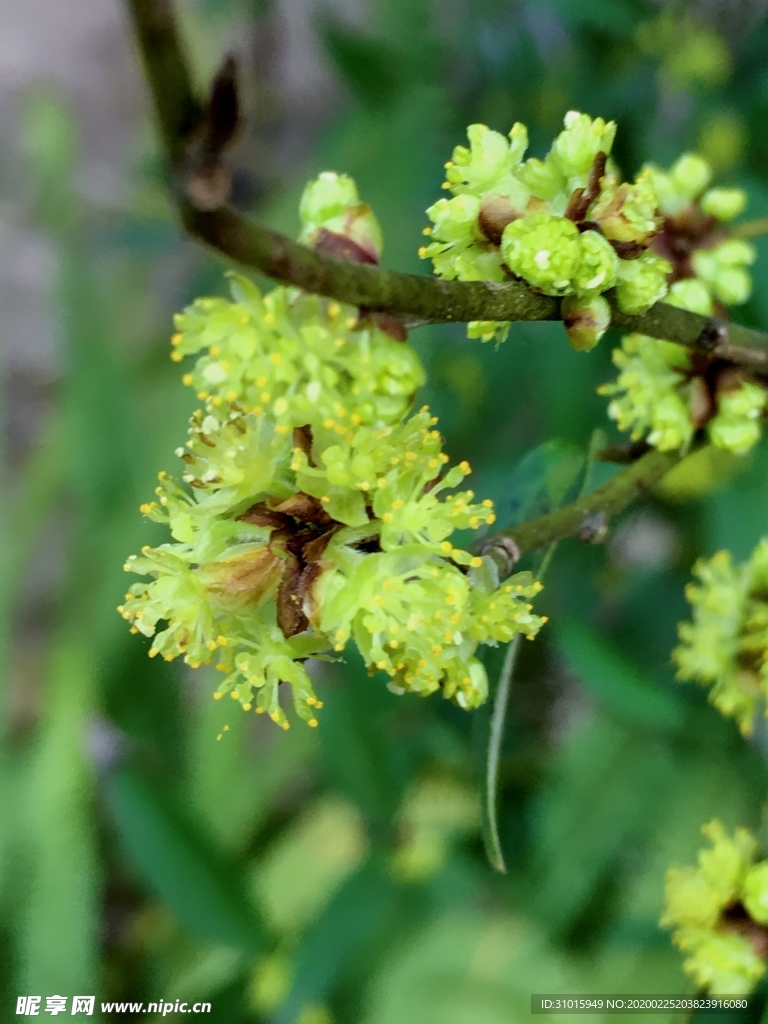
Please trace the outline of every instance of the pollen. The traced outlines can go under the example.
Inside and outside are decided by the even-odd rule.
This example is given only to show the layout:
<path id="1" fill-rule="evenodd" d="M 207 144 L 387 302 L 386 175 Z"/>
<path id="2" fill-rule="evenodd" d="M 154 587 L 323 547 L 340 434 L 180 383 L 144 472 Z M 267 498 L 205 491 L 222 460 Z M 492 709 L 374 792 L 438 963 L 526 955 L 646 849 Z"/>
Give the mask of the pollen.
<path id="1" fill-rule="evenodd" d="M 470 566 L 474 568 L 478 568 L 482 567 L 482 558 L 478 556 L 474 556 L 470 561 Z M 472 525 L 471 520 L 469 525 Z"/>
<path id="2" fill-rule="evenodd" d="M 441 550 L 447 554 L 451 553 L 453 549 L 452 544 L 446 540 L 441 542 L 440 546 Z"/>
<path id="3" fill-rule="evenodd" d="M 426 252 L 426 248 L 425 246 L 421 246 L 418 250 L 418 256 L 423 259 L 426 258 L 427 253 Z"/>
<path id="4" fill-rule="evenodd" d="M 490 499 L 484 499 L 481 503 L 483 507 L 490 508 L 492 509 L 494 506 L 494 502 Z"/>
<path id="5" fill-rule="evenodd" d="M 471 467 L 468 461 L 464 460 L 459 463 L 459 468 L 462 469 L 465 474 L 471 474 Z"/>
<path id="6" fill-rule="evenodd" d="M 182 334 L 177 332 L 172 335 L 170 339 L 170 343 L 174 346 L 178 346 L 182 342 L 183 338 L 182 339 Z"/>
<path id="7" fill-rule="evenodd" d="M 182 383 L 186 386 L 190 386 L 193 382 L 193 378 L 191 373 L 187 373 L 182 376 Z"/>
<path id="8" fill-rule="evenodd" d="M 248 702 L 242 705 L 243 711 L 247 712 L 251 711 L 253 706 L 252 703 Z"/>
<path id="9" fill-rule="evenodd" d="M 492 525 L 496 520 L 496 515 L 493 513 L 491 513 L 486 520 L 487 524 Z"/>

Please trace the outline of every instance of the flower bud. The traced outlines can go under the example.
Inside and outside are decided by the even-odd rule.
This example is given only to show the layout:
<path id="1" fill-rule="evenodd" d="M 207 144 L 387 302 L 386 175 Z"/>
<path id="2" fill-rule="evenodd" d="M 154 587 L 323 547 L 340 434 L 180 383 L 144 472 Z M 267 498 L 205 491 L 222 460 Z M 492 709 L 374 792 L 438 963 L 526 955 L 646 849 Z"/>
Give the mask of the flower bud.
<path id="1" fill-rule="evenodd" d="M 301 239 L 325 254 L 355 262 L 378 263 L 383 246 L 383 236 L 377 219 L 369 206 L 360 202 L 355 183 L 351 178 L 331 172 L 324 172 L 306 186 L 300 202 L 300 215 L 303 227 Z"/>
<path id="2" fill-rule="evenodd" d="M 729 221 L 740 215 L 746 206 L 747 200 L 746 194 L 742 189 L 734 188 L 712 188 L 705 193 L 701 201 L 701 210 L 705 215 L 714 217 L 721 221 Z"/>
<path id="3" fill-rule="evenodd" d="M 590 351 L 600 340 L 610 324 L 610 308 L 607 301 L 600 295 L 589 299 L 573 296 L 567 296 L 563 299 L 561 308 L 564 324 L 571 346 L 578 351 Z"/>
<path id="4" fill-rule="evenodd" d="M 636 260 L 621 260 L 618 267 L 617 301 L 621 310 L 630 314 L 638 314 L 646 311 L 667 293 L 667 276 L 671 269 L 670 264 L 663 258 L 652 252 L 646 252 Z"/>
<path id="5" fill-rule="evenodd" d="M 619 268 L 619 259 L 609 242 L 596 231 L 590 230 L 581 233 L 580 238 L 581 253 L 578 265 L 573 275 L 572 284 L 576 294 L 584 296 L 605 291 L 616 284 Z"/>
<path id="6" fill-rule="evenodd" d="M 504 229 L 501 247 L 502 256 L 510 270 L 547 295 L 565 295 L 571 286 L 571 280 L 577 269 L 582 253 L 578 229 L 571 221 L 545 213 L 534 213 L 515 221 Z"/>
<path id="7" fill-rule="evenodd" d="M 614 122 L 606 122 L 601 118 L 593 119 L 576 111 L 569 111 L 564 117 L 564 128 L 554 141 L 551 151 L 552 158 L 566 178 L 586 178 L 599 152 L 610 153 L 617 126 Z"/>

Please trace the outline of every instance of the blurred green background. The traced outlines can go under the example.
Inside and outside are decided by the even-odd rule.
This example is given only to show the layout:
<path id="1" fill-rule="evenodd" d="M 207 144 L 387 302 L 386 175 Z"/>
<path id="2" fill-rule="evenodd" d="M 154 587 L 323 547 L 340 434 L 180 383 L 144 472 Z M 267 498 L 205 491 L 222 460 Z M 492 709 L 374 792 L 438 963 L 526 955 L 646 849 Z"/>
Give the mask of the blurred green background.
<path id="1" fill-rule="evenodd" d="M 691 563 L 727 545 L 742 559 L 764 532 L 768 494 L 766 447 L 744 462 L 701 463 L 618 520 L 606 546 L 560 545 L 539 604 L 551 621 L 535 644 L 525 644 L 514 681 L 501 767 L 499 825 L 509 874 L 495 874 L 485 857 L 480 811 L 486 712 L 468 714 L 440 700 L 393 696 L 356 661 L 317 669 L 321 727 L 283 732 L 212 697 L 212 674 L 151 660 L 114 610 L 125 589 L 124 556 L 162 535 L 137 512 L 183 437 L 193 399 L 167 355 L 172 313 L 200 294 L 226 293 L 223 265 L 177 233 L 127 29 L 116 9 L 80 0 L 13 2 L 5 8 L 8 92 L 0 105 L 5 157 L 0 165 L 5 426 L 0 635 L 0 1005 L 9 1020 L 20 994 L 95 994 L 98 1000 L 209 1000 L 212 1021 L 314 1024 L 505 1024 L 529 1017 L 531 992 L 688 992 L 679 957 L 658 925 L 666 866 L 693 859 L 708 819 L 760 828 L 768 748 L 764 728 L 748 743 L 708 705 L 701 690 L 675 683 L 669 660 Z M 426 272 L 416 256 L 427 205 L 440 195 L 443 163 L 473 120 L 506 132 L 517 119 L 531 126 L 531 153 L 542 155 L 570 107 L 619 121 L 615 156 L 628 172 L 696 147 L 713 162 L 720 182 L 748 188 L 750 217 L 768 215 L 768 23 L 765 2 L 673 4 L 640 0 L 375 0 L 322 4 L 301 0 L 203 0 L 183 5 L 183 27 L 203 82 L 229 47 L 240 54 L 251 121 L 239 155 L 240 197 L 264 222 L 295 235 L 302 182 L 324 168 L 352 174 L 384 224 L 387 267 Z M 500 350 L 465 340 L 463 328 L 438 327 L 411 335 L 431 374 L 422 398 L 438 412 L 452 458 L 472 461 L 475 491 L 498 502 L 500 523 L 513 521 L 540 455 L 515 472 L 524 455 L 546 441 L 585 450 L 595 426 L 609 427 L 596 387 L 611 375 L 609 344 L 587 357 L 569 349 L 557 325 L 516 326 Z M 742 322 L 768 328 L 768 253 L 759 239 L 754 298 L 738 313 Z"/>

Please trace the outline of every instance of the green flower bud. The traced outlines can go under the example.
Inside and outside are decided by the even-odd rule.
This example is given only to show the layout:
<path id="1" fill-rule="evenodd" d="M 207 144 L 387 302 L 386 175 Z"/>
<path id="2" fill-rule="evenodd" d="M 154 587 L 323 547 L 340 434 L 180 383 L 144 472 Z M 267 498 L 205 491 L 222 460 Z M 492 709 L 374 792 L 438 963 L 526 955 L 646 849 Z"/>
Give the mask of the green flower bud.
<path id="1" fill-rule="evenodd" d="M 700 196 L 705 190 L 711 179 L 711 167 L 705 159 L 697 154 L 687 153 L 680 156 L 670 170 L 669 176 L 673 185 L 681 194 L 685 194 L 692 200 Z"/>
<path id="2" fill-rule="evenodd" d="M 664 171 L 654 165 L 646 165 L 644 170 L 650 178 L 659 200 L 659 208 L 665 216 L 674 218 L 701 196 L 708 184 L 711 177 L 711 169 L 707 161 L 698 155 L 689 153 L 682 155 L 669 171 Z"/>
<path id="3" fill-rule="evenodd" d="M 565 328 L 572 347 L 578 351 L 590 351 L 600 340 L 610 324 L 610 308 L 607 301 L 600 295 L 589 299 L 572 296 L 566 296 L 563 300 L 561 309 Z"/>
<path id="4" fill-rule="evenodd" d="M 617 126 L 614 122 L 606 122 L 601 118 L 593 119 L 576 111 L 569 111 L 565 116 L 563 129 L 554 141 L 550 155 L 565 177 L 569 179 L 586 179 L 597 155 L 599 152 L 610 153 Z"/>
<path id="5" fill-rule="evenodd" d="M 714 217 L 721 221 L 729 221 L 739 216 L 745 208 L 747 203 L 746 193 L 742 189 L 734 188 L 711 188 L 703 196 L 701 202 L 701 210 L 705 215 Z"/>
<path id="6" fill-rule="evenodd" d="M 707 427 L 709 438 L 716 446 L 740 455 L 746 454 L 759 441 L 762 431 L 761 421 L 768 399 L 768 393 L 762 385 L 744 380 L 737 389 L 719 392 L 717 401 L 718 407 L 717 412 Z"/>
<path id="7" fill-rule="evenodd" d="M 501 247 L 502 256 L 510 270 L 547 295 L 565 295 L 571 289 L 571 280 L 578 267 L 582 254 L 579 231 L 572 221 L 545 213 L 534 213 L 511 223 L 504 230 Z"/>
<path id="8" fill-rule="evenodd" d="M 579 262 L 572 278 L 572 286 L 577 295 L 586 296 L 605 291 L 615 285 L 619 270 L 619 260 L 614 250 L 608 241 L 596 231 L 588 230 L 581 233 L 580 238 L 581 252 Z"/>
<path id="9" fill-rule="evenodd" d="M 711 248 L 695 250 L 692 257 L 693 268 L 698 278 L 702 280 L 717 299 L 727 305 L 737 304 L 746 301 L 751 291 L 751 277 L 744 268 L 752 264 L 756 257 L 756 250 L 751 244 L 739 239 L 728 239 Z"/>
<path id="10" fill-rule="evenodd" d="M 650 175 L 646 172 L 640 174 L 634 184 L 620 183 L 613 177 L 604 180 L 599 198 L 589 209 L 587 218 L 598 223 L 605 236 L 609 239 L 625 242 L 647 243 L 658 230 L 659 224 L 658 211 L 658 197 Z"/>
<path id="11" fill-rule="evenodd" d="M 667 291 L 667 276 L 671 269 L 670 264 L 663 258 L 652 252 L 645 252 L 637 259 L 619 261 L 618 276 L 616 289 L 619 308 L 626 313 L 635 314 L 643 313 L 664 297 Z"/>
<path id="12" fill-rule="evenodd" d="M 302 224 L 300 239 L 327 254 L 357 262 L 378 263 L 383 247 L 383 235 L 377 219 L 369 206 L 360 202 L 355 182 L 351 178 L 331 172 L 324 172 L 306 186 L 301 198 L 299 211 Z"/>
<path id="13" fill-rule="evenodd" d="M 711 315 L 713 311 L 713 302 L 709 291 L 702 282 L 694 278 L 688 278 L 676 282 L 671 286 L 665 301 L 674 306 L 704 315 Z"/>

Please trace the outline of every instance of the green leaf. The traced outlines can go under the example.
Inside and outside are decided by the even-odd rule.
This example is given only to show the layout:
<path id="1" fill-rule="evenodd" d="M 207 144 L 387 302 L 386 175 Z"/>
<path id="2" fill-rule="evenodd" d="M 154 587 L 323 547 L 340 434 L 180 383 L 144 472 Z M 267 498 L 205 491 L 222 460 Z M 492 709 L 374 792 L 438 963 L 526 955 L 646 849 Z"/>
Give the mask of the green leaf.
<path id="1" fill-rule="evenodd" d="M 512 474 L 506 488 L 508 504 L 500 509 L 502 516 L 510 515 L 507 525 L 515 525 L 525 520 L 550 513 L 576 496 L 581 485 L 580 478 L 585 466 L 585 456 L 583 451 L 569 442 L 561 440 L 551 440 L 534 449 L 524 456 Z"/>
<path id="2" fill-rule="evenodd" d="M 196 826 L 170 796 L 136 769 L 129 766 L 119 766 L 109 777 L 106 784 L 107 797 L 125 853 L 153 892 L 164 901 L 185 929 L 209 941 L 238 948 L 253 954 L 264 948 L 263 927 L 258 913 L 248 898 L 246 889 L 235 866 Z"/>

